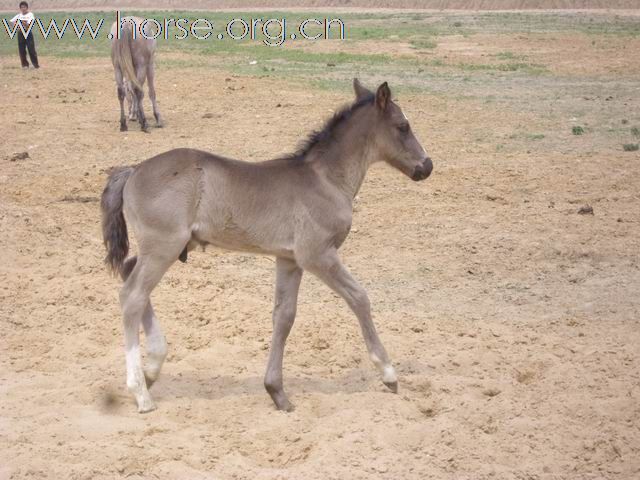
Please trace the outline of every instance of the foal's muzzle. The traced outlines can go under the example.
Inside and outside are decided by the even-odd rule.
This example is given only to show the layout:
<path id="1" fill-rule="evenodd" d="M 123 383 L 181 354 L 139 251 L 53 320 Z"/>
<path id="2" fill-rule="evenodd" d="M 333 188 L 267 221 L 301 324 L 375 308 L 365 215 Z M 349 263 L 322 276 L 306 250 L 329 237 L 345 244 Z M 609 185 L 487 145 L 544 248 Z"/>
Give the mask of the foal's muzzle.
<path id="1" fill-rule="evenodd" d="M 425 179 L 429 177 L 433 169 L 433 165 L 430 157 L 426 157 L 421 165 L 416 166 L 414 170 L 413 174 L 411 178 L 415 181 L 420 181 Z"/>

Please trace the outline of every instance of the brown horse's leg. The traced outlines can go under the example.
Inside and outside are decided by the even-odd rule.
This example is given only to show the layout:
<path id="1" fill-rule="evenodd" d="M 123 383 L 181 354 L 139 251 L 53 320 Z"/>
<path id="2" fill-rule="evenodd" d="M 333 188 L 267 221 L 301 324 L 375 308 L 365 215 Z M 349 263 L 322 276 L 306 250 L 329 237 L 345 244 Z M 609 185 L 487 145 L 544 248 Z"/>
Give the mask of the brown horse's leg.
<path id="1" fill-rule="evenodd" d="M 273 313 L 273 330 L 271 348 L 264 383 L 266 389 L 279 410 L 292 411 L 294 407 L 289 401 L 283 389 L 282 368 L 285 343 L 295 319 L 299 286 L 301 281 L 302 271 L 293 260 L 278 258 L 276 262 L 276 282 L 275 303 Z"/>
<path id="2" fill-rule="evenodd" d="M 344 299 L 358 318 L 363 336 L 371 359 L 382 374 L 384 384 L 395 393 L 397 389 L 397 378 L 395 370 L 390 361 L 386 351 L 379 338 L 374 324 L 371 317 L 370 304 L 366 291 L 350 274 L 340 261 L 336 250 L 332 249 L 324 253 L 317 258 L 307 259 L 302 263 L 303 268 L 314 274 Z"/>
<path id="3" fill-rule="evenodd" d="M 120 105 L 120 131 L 126 131 L 128 130 L 127 126 L 124 106 L 125 94 L 126 94 L 125 89 L 122 72 L 119 67 L 115 67 L 115 77 L 117 85 L 117 92 Z"/>
<path id="4" fill-rule="evenodd" d="M 135 97 L 132 89 L 131 84 L 128 80 L 124 79 L 125 91 L 125 95 L 126 101 L 128 105 L 128 119 L 132 121 L 137 121 L 137 109 Z"/>
<path id="5" fill-rule="evenodd" d="M 148 133 L 148 124 L 144 113 L 143 102 L 144 95 L 143 88 L 146 76 L 146 68 L 136 68 L 137 79 L 140 86 L 140 88 L 133 86 L 135 96 L 137 104 L 137 112 L 138 120 L 141 126 L 141 130 Z"/>
<path id="6" fill-rule="evenodd" d="M 153 111 L 156 122 L 156 127 L 163 127 L 164 125 L 157 103 L 156 97 L 155 84 L 155 70 L 154 64 L 152 59 L 147 68 L 147 74 L 149 94 L 152 103 Z"/>

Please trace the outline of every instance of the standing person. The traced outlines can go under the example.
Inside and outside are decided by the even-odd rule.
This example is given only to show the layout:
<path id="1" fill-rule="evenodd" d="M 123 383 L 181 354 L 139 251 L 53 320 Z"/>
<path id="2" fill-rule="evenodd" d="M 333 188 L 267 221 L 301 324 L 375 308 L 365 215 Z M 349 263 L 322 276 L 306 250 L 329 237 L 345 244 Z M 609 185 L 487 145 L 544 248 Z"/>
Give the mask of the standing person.
<path id="1" fill-rule="evenodd" d="M 26 52 L 28 49 L 29 56 L 33 67 L 37 69 L 39 66 L 37 55 L 35 48 L 35 43 L 33 33 L 29 30 L 29 34 L 25 37 L 20 29 L 18 29 L 18 44 L 21 63 L 23 68 L 29 68 L 29 63 L 27 59 Z M 33 13 L 29 11 L 29 4 L 25 1 L 21 1 L 19 5 L 21 13 L 18 14 L 11 19 L 11 23 L 21 22 L 26 32 L 30 25 L 35 19 Z"/>

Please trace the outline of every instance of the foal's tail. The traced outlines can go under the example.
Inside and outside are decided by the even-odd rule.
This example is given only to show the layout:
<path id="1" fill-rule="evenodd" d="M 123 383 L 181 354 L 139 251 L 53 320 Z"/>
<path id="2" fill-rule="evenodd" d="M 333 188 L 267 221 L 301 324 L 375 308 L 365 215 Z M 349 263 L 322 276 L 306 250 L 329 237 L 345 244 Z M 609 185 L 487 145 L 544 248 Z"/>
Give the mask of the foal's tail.
<path id="1" fill-rule="evenodd" d="M 134 27 L 126 28 L 126 24 L 122 30 L 121 38 L 116 41 L 114 56 L 114 61 L 120 68 L 124 77 L 133 85 L 139 89 L 142 89 L 142 85 L 138 82 L 136 71 L 133 63 L 132 44 L 133 40 L 130 28 L 136 28 Z"/>
<path id="2" fill-rule="evenodd" d="M 112 170 L 109 177 L 101 198 L 102 225 L 103 241 L 108 253 L 104 261 L 113 274 L 122 274 L 124 262 L 127 256 L 129 249 L 129 242 L 126 222 L 123 213 L 123 190 L 128 179 L 135 169 L 132 167 L 117 167 Z"/>

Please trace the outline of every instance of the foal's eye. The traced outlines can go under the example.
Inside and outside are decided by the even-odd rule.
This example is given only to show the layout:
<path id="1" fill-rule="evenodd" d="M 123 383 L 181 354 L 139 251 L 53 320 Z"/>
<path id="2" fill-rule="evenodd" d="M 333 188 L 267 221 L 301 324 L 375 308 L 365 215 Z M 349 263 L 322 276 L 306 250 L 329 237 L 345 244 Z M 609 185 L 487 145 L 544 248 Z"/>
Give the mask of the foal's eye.
<path id="1" fill-rule="evenodd" d="M 403 124 L 397 127 L 400 132 L 403 133 L 408 133 L 410 129 L 410 127 L 408 123 L 407 124 Z"/>

